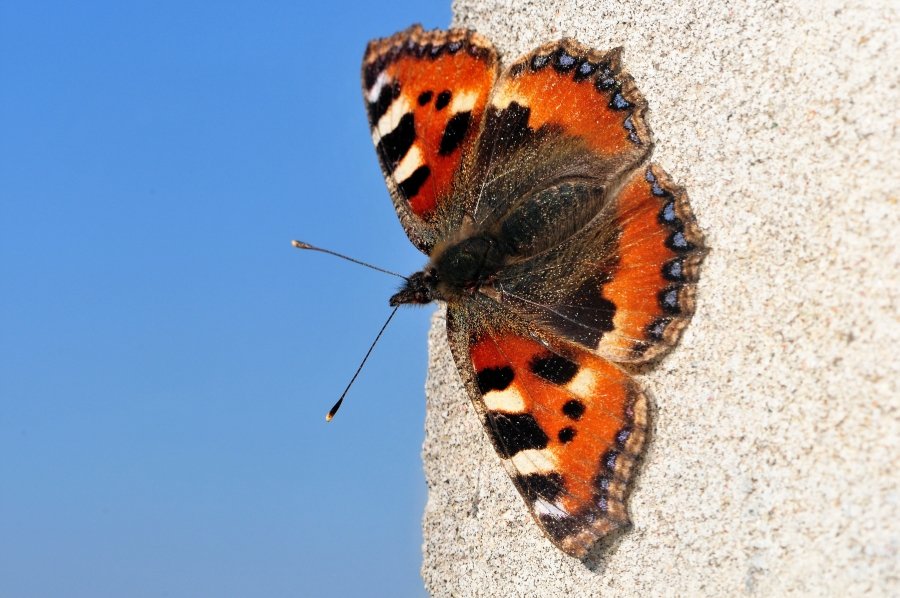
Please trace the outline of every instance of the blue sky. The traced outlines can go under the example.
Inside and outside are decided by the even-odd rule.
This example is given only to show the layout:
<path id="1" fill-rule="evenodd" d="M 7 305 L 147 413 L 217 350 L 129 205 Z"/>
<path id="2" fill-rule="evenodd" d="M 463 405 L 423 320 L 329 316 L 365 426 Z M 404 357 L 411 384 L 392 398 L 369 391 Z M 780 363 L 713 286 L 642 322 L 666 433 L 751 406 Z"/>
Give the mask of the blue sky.
<path id="1" fill-rule="evenodd" d="M 425 489 L 420 460 L 429 309 L 399 312 L 334 422 L 325 425 L 324 415 L 346 383 L 385 317 L 397 280 L 329 257 L 291 249 L 291 238 L 305 239 L 405 273 L 419 269 L 425 259 L 409 244 L 393 212 L 371 145 L 360 94 L 359 66 L 365 42 L 419 21 L 428 27 L 446 27 L 450 4 L 413 2 L 39 2 L 0 3 L 0 324 L 0 596 L 416 596 L 424 593 L 418 571 Z"/>

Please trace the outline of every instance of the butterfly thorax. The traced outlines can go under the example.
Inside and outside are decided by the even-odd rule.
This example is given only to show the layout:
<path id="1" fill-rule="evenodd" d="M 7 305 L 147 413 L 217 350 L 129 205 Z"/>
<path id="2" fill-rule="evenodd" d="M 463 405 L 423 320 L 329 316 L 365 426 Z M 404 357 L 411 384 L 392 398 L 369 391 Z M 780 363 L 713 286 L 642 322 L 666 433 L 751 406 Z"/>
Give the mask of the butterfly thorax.
<path id="1" fill-rule="evenodd" d="M 410 303 L 425 304 L 437 300 L 452 301 L 467 293 L 473 293 L 490 284 L 495 274 L 502 266 L 507 255 L 503 243 L 494 236 L 487 233 L 479 233 L 435 251 L 425 269 L 410 276 L 400 291 L 390 298 L 391 306 Z"/>

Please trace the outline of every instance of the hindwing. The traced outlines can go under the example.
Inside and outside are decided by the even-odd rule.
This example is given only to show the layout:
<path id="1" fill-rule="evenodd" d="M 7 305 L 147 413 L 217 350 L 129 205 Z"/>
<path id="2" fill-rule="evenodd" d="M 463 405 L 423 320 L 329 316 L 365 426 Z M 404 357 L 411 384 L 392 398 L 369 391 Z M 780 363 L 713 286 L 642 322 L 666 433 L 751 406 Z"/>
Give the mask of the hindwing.
<path id="1" fill-rule="evenodd" d="M 643 362 L 651 359 L 675 344 L 694 311 L 694 295 L 699 267 L 706 250 L 684 190 L 673 183 L 660 167 L 650 164 L 635 170 L 601 200 L 598 211 L 589 222 L 550 250 L 519 260 L 500 271 L 493 286 L 493 296 L 516 312 L 524 320 L 616 362 Z"/>
<path id="2" fill-rule="evenodd" d="M 468 393 L 500 458 L 539 526 L 549 539 L 568 554 L 582 558 L 599 539 L 630 524 L 626 502 L 636 462 L 642 453 L 648 428 L 647 402 L 639 386 L 615 365 L 569 343 L 544 343 L 514 330 L 488 326 L 468 327 L 464 313 L 449 309 L 447 319 L 451 349 Z"/>

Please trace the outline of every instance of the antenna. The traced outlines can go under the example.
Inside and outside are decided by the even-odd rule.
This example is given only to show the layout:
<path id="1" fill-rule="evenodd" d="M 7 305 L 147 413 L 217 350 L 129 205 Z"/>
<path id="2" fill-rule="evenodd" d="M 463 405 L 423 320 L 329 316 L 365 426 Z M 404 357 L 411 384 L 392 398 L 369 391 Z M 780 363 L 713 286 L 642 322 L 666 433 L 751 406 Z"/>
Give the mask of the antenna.
<path id="1" fill-rule="evenodd" d="M 335 256 L 340 258 L 366 267 L 384 273 L 408 280 L 407 277 L 392 271 L 376 266 L 331 250 L 326 249 L 311 245 L 311 244 L 296 240 L 292 240 L 292 244 L 295 248 L 321 252 Z"/>
<path id="2" fill-rule="evenodd" d="M 326 416 L 326 421 L 330 422 L 338 411 L 342 403 L 350 388 L 356 379 L 373 350 L 376 344 L 381 337 L 391 320 L 399 308 L 397 305 L 391 312 L 387 319 L 378 333 L 375 338 L 350 381 L 338 400 L 331 409 Z"/>

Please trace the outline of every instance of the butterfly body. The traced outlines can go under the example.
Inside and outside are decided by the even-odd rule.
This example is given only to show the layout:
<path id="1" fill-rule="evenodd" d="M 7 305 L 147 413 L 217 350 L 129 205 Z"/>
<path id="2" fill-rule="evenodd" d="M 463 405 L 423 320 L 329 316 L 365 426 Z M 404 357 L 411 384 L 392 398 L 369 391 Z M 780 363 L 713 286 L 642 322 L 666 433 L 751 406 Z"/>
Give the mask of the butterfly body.
<path id="1" fill-rule="evenodd" d="M 470 30 L 426 31 L 416 26 L 388 38 L 371 42 L 364 57 L 363 90 L 376 149 L 397 213 L 410 240 L 430 258 L 423 270 L 412 275 L 390 301 L 391 305 L 446 302 L 449 342 L 460 376 L 501 460 L 542 531 L 561 549 L 580 558 L 605 536 L 630 524 L 625 503 L 636 465 L 643 452 L 649 423 L 646 396 L 620 364 L 647 362 L 674 346 L 691 316 L 698 269 L 705 250 L 686 195 L 658 166 L 646 162 L 653 145 L 644 117 L 646 103 L 621 65 L 620 51 L 598 52 L 568 39 L 544 45 L 500 70 L 498 54 L 486 39 Z"/>
<path id="2" fill-rule="evenodd" d="M 502 267 L 505 256 L 505 248 L 501 240 L 489 234 L 481 233 L 463 239 L 436 252 L 425 269 L 410 276 L 403 289 L 390 299 L 391 306 L 407 303 L 425 304 L 437 300 L 448 302 L 458 300 L 467 294 L 487 290 L 493 276 Z"/>

